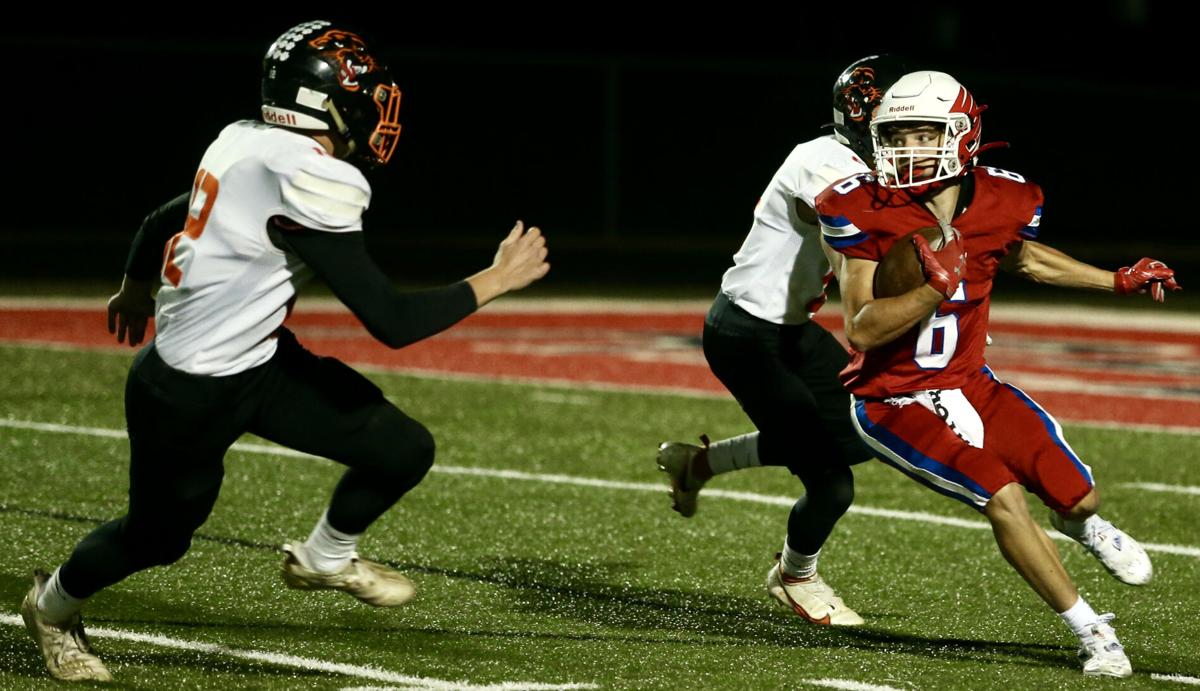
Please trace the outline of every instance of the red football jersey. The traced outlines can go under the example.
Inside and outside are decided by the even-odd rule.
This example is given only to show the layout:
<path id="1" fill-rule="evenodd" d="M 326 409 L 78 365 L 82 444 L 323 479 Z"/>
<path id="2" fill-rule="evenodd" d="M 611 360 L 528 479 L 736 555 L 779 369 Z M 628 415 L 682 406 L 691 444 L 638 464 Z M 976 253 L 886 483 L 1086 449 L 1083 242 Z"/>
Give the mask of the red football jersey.
<path id="1" fill-rule="evenodd" d="M 968 258 L 966 274 L 953 298 L 942 303 L 937 311 L 896 340 L 865 353 L 854 351 L 852 361 L 841 373 L 842 384 L 857 397 L 882 398 L 921 390 L 961 388 L 969 375 L 983 368 L 992 282 L 1002 258 L 1020 241 L 1037 237 L 1043 198 L 1041 188 L 1017 174 L 991 167 L 979 167 L 971 170 L 975 190 L 965 209 L 950 222 L 962 234 Z M 935 216 L 922 204 L 913 200 L 905 191 L 883 188 L 871 174 L 860 174 L 830 186 L 815 200 L 826 242 L 847 257 L 879 262 L 897 240 L 920 227 L 936 225 Z"/>

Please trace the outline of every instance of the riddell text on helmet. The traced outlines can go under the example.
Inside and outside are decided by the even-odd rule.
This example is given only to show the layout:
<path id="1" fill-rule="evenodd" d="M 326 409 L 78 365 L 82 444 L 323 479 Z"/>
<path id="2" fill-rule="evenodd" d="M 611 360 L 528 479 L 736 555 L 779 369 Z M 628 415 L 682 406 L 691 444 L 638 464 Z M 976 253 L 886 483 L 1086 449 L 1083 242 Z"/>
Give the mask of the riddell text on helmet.
<path id="1" fill-rule="evenodd" d="M 293 114 L 264 109 L 263 113 L 263 117 L 266 122 L 283 125 L 297 126 L 296 117 Z"/>

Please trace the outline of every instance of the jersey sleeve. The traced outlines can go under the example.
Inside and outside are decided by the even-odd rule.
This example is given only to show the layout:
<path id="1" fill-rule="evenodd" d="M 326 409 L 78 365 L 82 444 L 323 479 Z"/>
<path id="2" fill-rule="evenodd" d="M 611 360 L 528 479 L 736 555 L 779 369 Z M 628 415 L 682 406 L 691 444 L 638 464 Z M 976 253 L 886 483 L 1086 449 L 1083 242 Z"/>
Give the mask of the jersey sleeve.
<path id="1" fill-rule="evenodd" d="M 850 210 L 854 208 L 869 208 L 869 204 L 855 203 L 854 198 L 863 192 L 860 184 L 853 184 L 861 178 L 856 176 L 827 187 L 816 199 L 815 208 L 817 212 L 823 239 L 834 250 L 848 257 L 880 261 L 882 255 L 878 239 L 858 227 L 854 221 L 854 215 Z"/>
<path id="2" fill-rule="evenodd" d="M 371 189 L 364 176 L 352 165 L 312 148 L 289 150 L 270 159 L 267 164 L 277 180 L 285 216 L 294 223 L 311 229 L 328 232 L 346 232 L 362 230 L 362 214 L 369 206 Z"/>
<path id="3" fill-rule="evenodd" d="M 1044 194 L 1040 186 L 1030 183 L 1031 189 L 1031 199 L 1023 215 L 1024 226 L 1019 232 L 1020 238 L 1028 240 L 1036 240 L 1039 232 L 1044 200 Z"/>
<path id="4" fill-rule="evenodd" d="M 466 280 L 448 286 L 416 291 L 399 292 L 369 256 L 361 232 L 332 233 L 300 229 L 280 233 L 277 241 L 295 253 L 324 280 L 334 293 L 360 320 L 372 335 L 389 347 L 400 348 L 443 331 L 472 313 L 478 308 L 474 291 Z"/>
<path id="5" fill-rule="evenodd" d="M 191 194 L 189 190 L 157 208 L 144 219 L 132 243 L 125 265 L 125 273 L 133 279 L 150 281 L 155 279 L 162 268 L 164 247 L 172 236 L 183 229 L 187 219 L 187 208 Z"/>
<path id="6" fill-rule="evenodd" d="M 1005 242 L 1018 243 L 1024 240 L 1036 240 L 1039 233 L 1044 197 L 1042 188 L 1018 173 L 990 166 L 981 166 L 975 174 L 976 185 L 985 190 L 988 201 L 987 212 L 1003 220 L 1002 226 L 1012 230 L 1005 230 Z"/>
<path id="7" fill-rule="evenodd" d="M 794 197 L 801 200 L 810 207 L 815 208 L 815 199 L 830 185 L 846 177 L 867 171 L 867 167 L 847 151 L 830 152 L 827 148 L 822 148 L 823 141 L 817 140 L 796 146 L 783 167 L 790 173 L 782 178 L 787 191 Z"/>

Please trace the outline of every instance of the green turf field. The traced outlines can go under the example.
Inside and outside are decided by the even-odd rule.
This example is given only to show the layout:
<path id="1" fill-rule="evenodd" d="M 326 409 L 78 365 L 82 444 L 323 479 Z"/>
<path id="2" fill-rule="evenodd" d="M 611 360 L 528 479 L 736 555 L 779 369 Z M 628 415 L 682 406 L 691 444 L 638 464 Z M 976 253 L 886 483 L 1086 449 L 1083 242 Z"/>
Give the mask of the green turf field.
<path id="1" fill-rule="evenodd" d="M 717 479 L 709 488 L 750 493 L 741 500 L 711 492 L 690 521 L 673 514 L 652 459 L 659 440 L 748 432 L 748 423 L 732 400 L 424 379 L 375 373 L 371 377 L 404 409 L 428 425 L 440 443 L 436 471 L 369 532 L 361 551 L 409 572 L 419 587 L 418 600 L 398 610 L 378 611 L 340 594 L 287 591 L 279 577 L 279 543 L 307 535 L 340 471 L 333 463 L 277 453 L 255 438 L 229 454 L 223 495 L 188 556 L 174 566 L 146 571 L 96 596 L 85 612 L 94 644 L 117 678 L 113 687 L 147 689 L 556 688 L 574 684 L 609 689 L 759 689 L 814 688 L 979 689 L 1188 688 L 1164 677 L 1200 677 L 1199 496 L 1126 487 L 1125 482 L 1194 486 L 1200 437 L 1068 428 L 1070 443 L 1094 468 L 1107 504 L 1103 513 L 1144 542 L 1168 549 L 1152 551 L 1156 579 L 1144 588 L 1123 587 L 1073 543 L 1059 543 L 1068 569 L 1097 611 L 1110 611 L 1136 670 L 1132 680 L 1085 679 L 1074 660 L 1074 638 L 1002 559 L 980 517 L 876 462 L 858 467 L 858 511 L 845 516 L 823 553 L 821 573 L 869 623 L 857 631 L 814 627 L 769 602 L 762 584 L 800 484 L 781 469 L 759 469 Z M 0 346 L 4 385 L 0 392 L 0 689 L 57 688 L 15 615 L 32 567 L 55 567 L 88 529 L 124 511 L 127 465 L 121 393 L 131 354 Z M 920 512 L 971 522 L 964 527 L 919 520 Z"/>

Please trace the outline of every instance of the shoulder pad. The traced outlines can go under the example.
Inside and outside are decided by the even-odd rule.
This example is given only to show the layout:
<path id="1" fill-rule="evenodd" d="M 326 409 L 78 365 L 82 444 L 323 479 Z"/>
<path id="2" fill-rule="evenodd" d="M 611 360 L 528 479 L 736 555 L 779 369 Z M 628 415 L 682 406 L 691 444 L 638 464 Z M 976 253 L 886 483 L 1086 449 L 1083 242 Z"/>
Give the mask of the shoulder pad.
<path id="1" fill-rule="evenodd" d="M 821 137 L 801 144 L 794 148 L 786 165 L 789 169 L 789 183 L 793 186 L 792 193 L 812 207 L 815 203 L 815 198 L 831 184 L 846 177 L 870 170 L 849 149 L 828 137 Z"/>
<path id="2" fill-rule="evenodd" d="M 306 227 L 333 232 L 361 230 L 361 215 L 369 206 L 371 189 L 362 173 L 351 164 L 328 155 L 314 142 L 312 147 L 292 148 L 273 157 L 266 163 L 279 180 L 281 200 L 288 218 Z"/>
<path id="3" fill-rule="evenodd" d="M 989 166 L 981 166 L 981 177 L 1006 199 L 1002 208 L 1004 214 L 1022 225 L 1018 235 L 1025 239 L 1036 239 L 1039 231 L 1044 195 L 1040 186 L 1027 179 L 1021 174 Z"/>
<path id="4" fill-rule="evenodd" d="M 874 179 L 868 172 L 848 177 L 829 186 L 817 197 L 815 207 L 817 211 L 823 238 L 829 246 L 839 252 L 853 256 L 867 256 L 870 237 L 852 222 L 850 210 L 864 207 L 860 200 L 856 203 L 850 200 L 865 193 L 862 186 L 872 184 Z"/>

